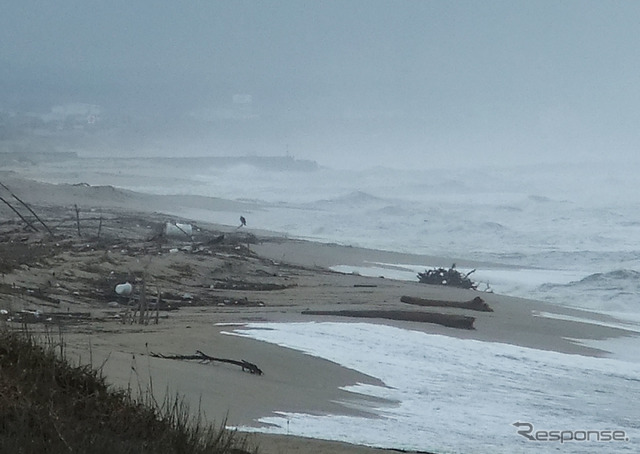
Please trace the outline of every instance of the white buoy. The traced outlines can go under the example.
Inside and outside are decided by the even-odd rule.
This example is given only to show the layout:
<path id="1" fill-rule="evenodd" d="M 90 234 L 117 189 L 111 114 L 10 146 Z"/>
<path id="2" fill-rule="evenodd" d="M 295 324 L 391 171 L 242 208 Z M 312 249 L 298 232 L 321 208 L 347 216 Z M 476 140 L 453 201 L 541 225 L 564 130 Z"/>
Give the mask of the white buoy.
<path id="1" fill-rule="evenodd" d="M 121 296 L 127 296 L 131 295 L 132 291 L 132 285 L 128 282 L 125 283 L 116 285 L 115 290 L 116 293 Z"/>

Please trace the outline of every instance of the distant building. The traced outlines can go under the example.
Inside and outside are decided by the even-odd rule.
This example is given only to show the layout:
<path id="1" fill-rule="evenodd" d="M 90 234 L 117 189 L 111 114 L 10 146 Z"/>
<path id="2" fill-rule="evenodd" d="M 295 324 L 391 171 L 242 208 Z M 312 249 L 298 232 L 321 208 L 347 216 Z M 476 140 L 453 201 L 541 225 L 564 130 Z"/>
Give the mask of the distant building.
<path id="1" fill-rule="evenodd" d="M 102 106 L 86 103 L 69 103 L 65 104 L 53 106 L 50 113 L 43 116 L 46 123 L 50 121 L 57 122 L 61 127 L 68 128 L 82 128 L 88 125 L 95 125 L 99 120 L 102 113 Z"/>
<path id="2" fill-rule="evenodd" d="M 197 109 L 192 111 L 188 114 L 191 118 L 201 121 L 208 122 L 212 122 L 228 120 L 250 120 L 258 118 L 253 105 L 253 97 L 249 94 L 235 94 L 231 96 L 232 105 L 226 104 L 221 106 Z"/>

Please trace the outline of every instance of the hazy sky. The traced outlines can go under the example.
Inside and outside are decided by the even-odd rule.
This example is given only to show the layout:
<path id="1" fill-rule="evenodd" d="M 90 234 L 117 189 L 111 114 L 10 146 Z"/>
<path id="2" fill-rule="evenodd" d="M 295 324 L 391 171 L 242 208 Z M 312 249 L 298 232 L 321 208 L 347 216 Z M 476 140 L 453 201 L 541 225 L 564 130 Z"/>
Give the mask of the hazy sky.
<path id="1" fill-rule="evenodd" d="M 0 106 L 25 109 L 67 102 L 95 103 L 113 111 L 120 109 L 168 117 L 209 121 L 211 143 L 258 154 L 283 153 L 287 146 L 294 155 L 329 160 L 415 162 L 428 159 L 475 162 L 583 159 L 608 153 L 620 160 L 636 156 L 640 150 L 640 2 L 595 0 L 477 1 L 317 1 L 219 0 L 195 1 L 54 1 L 4 0 L 0 6 Z"/>

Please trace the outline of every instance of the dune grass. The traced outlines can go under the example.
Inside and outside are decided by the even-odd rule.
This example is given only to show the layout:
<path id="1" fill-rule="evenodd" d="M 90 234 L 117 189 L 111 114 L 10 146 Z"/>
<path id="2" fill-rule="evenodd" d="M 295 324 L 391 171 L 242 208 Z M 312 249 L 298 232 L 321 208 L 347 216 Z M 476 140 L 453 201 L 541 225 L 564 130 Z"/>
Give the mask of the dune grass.
<path id="1" fill-rule="evenodd" d="M 113 389 L 107 385 L 100 371 L 90 366 L 74 366 L 65 360 L 62 342 L 52 340 L 51 335 L 40 341 L 26 330 L 16 331 L 0 327 L 0 452 L 15 453 L 135 453 L 236 454 L 248 452 L 246 439 L 227 429 L 204 424 L 201 417 L 193 417 L 187 404 L 179 397 L 171 397 L 158 404 L 149 392 L 134 398 L 130 391 Z"/>

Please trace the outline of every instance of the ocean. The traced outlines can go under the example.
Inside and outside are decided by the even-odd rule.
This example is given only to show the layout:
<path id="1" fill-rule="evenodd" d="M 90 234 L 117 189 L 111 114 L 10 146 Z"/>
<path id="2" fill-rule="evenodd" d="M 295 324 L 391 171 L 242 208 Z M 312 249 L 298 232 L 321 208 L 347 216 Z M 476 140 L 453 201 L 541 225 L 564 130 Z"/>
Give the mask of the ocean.
<path id="1" fill-rule="evenodd" d="M 185 210 L 184 217 L 238 226 L 240 214 L 246 218 L 248 227 L 276 231 L 290 237 L 480 262 L 472 276 L 480 289 L 608 314 L 631 333 L 640 333 L 640 191 L 636 190 L 640 163 L 614 162 L 535 164 L 505 167 L 428 168 L 404 170 L 381 167 L 357 169 L 262 167 L 243 162 L 214 165 L 201 160 L 190 166 L 188 157 L 178 166 L 165 161 L 96 159 L 81 160 L 81 168 L 53 162 L 38 168 L 36 178 L 52 182 L 107 184 L 158 194 L 195 194 L 251 202 L 243 212 L 216 212 Z M 379 419 L 285 414 L 264 419 L 272 431 L 403 449 L 454 453 L 574 452 L 637 452 L 640 445 L 640 410 L 633 399 L 640 394 L 640 358 L 637 337 L 601 341 L 595 346 L 612 352 L 611 358 L 593 358 L 534 350 L 502 344 L 464 340 L 363 323 L 309 323 L 305 324 L 251 324 L 230 334 L 248 336 L 326 358 L 381 379 L 387 387 L 357 386 L 350 390 L 386 398 L 397 404 L 377 409 Z M 427 263 L 423 266 L 373 263 L 358 269 L 337 266 L 336 270 L 402 279 L 416 279 L 417 272 L 449 263 Z M 532 424 L 536 431 L 566 431 L 563 441 L 529 441 L 513 423 Z M 575 440 L 586 431 L 622 431 L 627 441 L 592 441 L 601 432 L 591 434 L 591 443 Z"/>
<path id="2" fill-rule="evenodd" d="M 260 431 L 333 439 L 383 448 L 439 453 L 496 454 L 555 452 L 572 453 L 596 452 L 617 453 L 638 453 L 640 430 L 639 412 L 635 398 L 640 390 L 640 366 L 638 362 L 564 354 L 503 344 L 450 337 L 367 323 L 324 323 L 254 323 L 228 333 L 270 342 L 324 358 L 381 379 L 386 386 L 357 385 L 344 388 L 350 391 L 390 400 L 390 404 L 373 408 L 378 417 L 315 415 L 283 412 L 260 420 L 265 425 Z M 513 424 L 530 424 L 539 441 L 533 441 L 517 432 L 524 429 Z M 543 440 L 537 434 L 542 431 L 562 435 L 559 440 Z M 606 441 L 602 431 L 619 431 L 619 441 Z M 257 430 L 244 426 L 242 430 Z"/>

